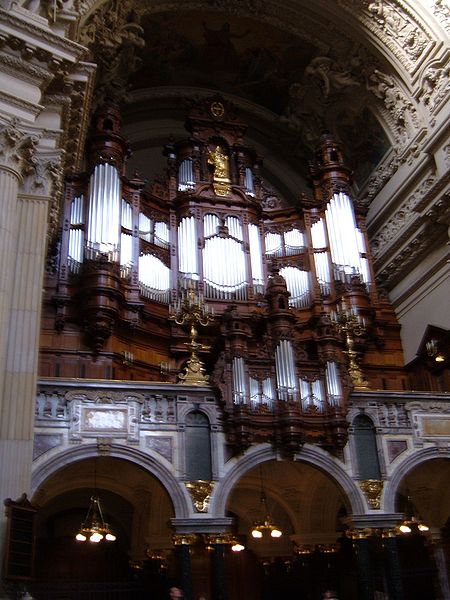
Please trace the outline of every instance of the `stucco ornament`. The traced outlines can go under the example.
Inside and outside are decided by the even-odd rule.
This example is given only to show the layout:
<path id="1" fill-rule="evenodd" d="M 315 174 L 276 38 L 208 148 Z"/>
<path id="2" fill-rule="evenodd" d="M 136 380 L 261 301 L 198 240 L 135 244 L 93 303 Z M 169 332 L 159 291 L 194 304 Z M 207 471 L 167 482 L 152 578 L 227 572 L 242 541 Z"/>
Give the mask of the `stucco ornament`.
<path id="1" fill-rule="evenodd" d="M 124 2 L 116 1 L 111 4 L 103 4 L 81 27 L 79 38 L 79 42 L 95 50 L 95 58 L 98 64 L 98 84 L 96 94 L 96 102 L 101 103 L 106 96 L 118 101 L 125 99 L 129 77 L 141 64 L 141 60 L 137 53 L 145 44 L 143 37 L 144 30 L 139 23 L 140 18 L 137 12 L 133 10 L 133 3 L 129 0 Z"/>

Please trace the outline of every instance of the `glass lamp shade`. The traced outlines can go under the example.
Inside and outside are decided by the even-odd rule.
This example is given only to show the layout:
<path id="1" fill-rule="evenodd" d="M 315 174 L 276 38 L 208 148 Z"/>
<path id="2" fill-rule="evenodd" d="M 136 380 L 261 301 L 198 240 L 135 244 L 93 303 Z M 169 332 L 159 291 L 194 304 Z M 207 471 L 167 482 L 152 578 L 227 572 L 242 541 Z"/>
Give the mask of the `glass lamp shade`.
<path id="1" fill-rule="evenodd" d="M 91 543 L 98 543 L 104 539 L 109 542 L 115 541 L 116 537 L 108 525 L 104 520 L 100 499 L 96 496 L 92 496 L 90 505 L 84 522 L 83 522 L 79 531 L 74 538 L 80 542 L 85 542 L 88 538 Z"/>

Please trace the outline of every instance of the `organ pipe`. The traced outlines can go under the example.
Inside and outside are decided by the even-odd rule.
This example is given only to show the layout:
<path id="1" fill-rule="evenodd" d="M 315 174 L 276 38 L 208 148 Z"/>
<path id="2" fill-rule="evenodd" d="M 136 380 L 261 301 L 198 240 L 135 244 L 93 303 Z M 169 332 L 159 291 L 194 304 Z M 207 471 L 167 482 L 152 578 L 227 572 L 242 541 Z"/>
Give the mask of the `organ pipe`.
<path id="1" fill-rule="evenodd" d="M 241 357 L 234 357 L 232 365 L 233 385 L 233 393 L 234 403 L 239 404 L 245 404 L 247 395 L 246 392 L 246 382 L 244 366 L 244 359 Z"/>
<path id="2" fill-rule="evenodd" d="M 311 296 L 310 276 L 309 272 L 303 271 L 295 267 L 285 267 L 280 270 L 280 274 L 286 281 L 287 288 L 291 295 L 289 299 L 289 305 L 298 308 L 302 308 L 306 307 L 310 304 Z"/>
<path id="3" fill-rule="evenodd" d="M 295 364 L 293 351 L 291 342 L 287 340 L 281 340 L 275 351 L 275 362 L 277 382 L 280 399 L 285 400 L 289 400 L 289 392 L 294 393 L 296 389 Z"/>
<path id="4" fill-rule="evenodd" d="M 342 399 L 342 388 L 339 371 L 336 363 L 328 360 L 326 367 L 325 377 L 327 390 L 328 402 L 330 406 L 340 406 Z"/>
<path id="5" fill-rule="evenodd" d="M 342 192 L 338 194 L 335 194 L 328 204 L 325 212 L 326 220 L 330 243 L 330 248 L 332 260 L 345 274 L 350 274 L 356 272 L 361 274 L 360 253 L 358 243 L 358 232 L 352 202 L 348 196 Z"/>
<path id="6" fill-rule="evenodd" d="M 189 278 L 198 279 L 197 241 L 195 218 L 193 216 L 183 218 L 180 223 L 178 229 L 178 249 L 179 271 L 184 274 Z"/>
<path id="7" fill-rule="evenodd" d="M 262 288 L 264 282 L 263 269 L 262 256 L 261 239 L 259 233 L 259 226 L 250 223 L 248 226 L 249 236 L 250 256 L 251 266 L 253 285 L 262 287 L 258 291 L 263 291 Z"/>
<path id="8" fill-rule="evenodd" d="M 97 164 L 90 179 L 87 242 L 93 251 L 116 253 L 119 245 L 119 238 L 121 215 L 121 205 L 120 178 L 117 169 L 111 164 Z"/>

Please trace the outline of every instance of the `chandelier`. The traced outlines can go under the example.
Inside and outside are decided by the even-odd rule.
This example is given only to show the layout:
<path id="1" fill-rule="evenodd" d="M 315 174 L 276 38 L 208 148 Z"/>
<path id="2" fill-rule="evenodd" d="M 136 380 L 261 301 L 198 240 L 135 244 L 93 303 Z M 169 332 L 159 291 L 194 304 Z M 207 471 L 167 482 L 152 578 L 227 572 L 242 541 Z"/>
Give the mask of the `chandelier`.
<path id="1" fill-rule="evenodd" d="M 410 494 L 407 497 L 407 502 L 404 520 L 401 523 L 398 528 L 401 533 L 405 534 L 421 532 L 425 532 L 429 531 L 429 526 L 418 517 L 415 512 L 413 503 Z"/>
<path id="2" fill-rule="evenodd" d="M 84 521 L 81 526 L 79 531 L 75 537 L 77 541 L 83 542 L 89 539 L 90 542 L 97 543 L 104 539 L 111 542 L 116 540 L 116 537 L 110 528 L 109 524 L 105 522 L 101 505 L 100 498 L 94 494 L 90 500 L 90 505 Z"/>
<path id="3" fill-rule="evenodd" d="M 263 485 L 262 470 L 260 469 L 261 486 L 260 503 L 260 512 L 263 516 L 263 518 L 255 522 L 251 532 L 252 537 L 256 539 L 261 539 L 265 534 L 269 535 L 273 538 L 278 538 L 282 536 L 282 531 L 274 522 L 267 508 L 267 500 Z"/>

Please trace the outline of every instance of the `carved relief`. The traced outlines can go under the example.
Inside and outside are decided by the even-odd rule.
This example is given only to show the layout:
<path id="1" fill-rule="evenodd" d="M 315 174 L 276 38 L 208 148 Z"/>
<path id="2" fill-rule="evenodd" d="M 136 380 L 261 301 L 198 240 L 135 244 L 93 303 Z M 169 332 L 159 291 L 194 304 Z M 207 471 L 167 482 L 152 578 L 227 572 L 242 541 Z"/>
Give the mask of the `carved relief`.
<path id="1" fill-rule="evenodd" d="M 387 246 L 394 241 L 398 241 L 399 237 L 398 234 L 400 230 L 404 229 L 417 219 L 418 215 L 414 211 L 416 207 L 421 201 L 423 196 L 432 186 L 436 177 L 430 177 L 421 184 L 420 188 L 405 201 L 393 217 L 388 220 L 380 233 L 372 238 L 371 245 L 372 253 L 375 258 L 387 250 Z"/>
<path id="2" fill-rule="evenodd" d="M 448 31 L 450 30 L 450 8 L 448 4 L 447 0 L 435 0 L 433 8 L 434 15 L 435 15 L 445 29 Z"/>
<path id="3" fill-rule="evenodd" d="M 342 9 L 352 13 L 352 15 L 360 13 L 360 19 L 369 30 L 381 40 L 402 63 L 407 69 L 420 59 L 429 42 L 429 35 L 411 13 L 407 12 L 399 3 L 387 0 L 362 0 L 338 0 Z"/>
<path id="4" fill-rule="evenodd" d="M 89 47 L 95 47 L 95 58 L 99 65 L 98 78 L 98 84 L 96 92 L 96 101 L 99 105 L 106 96 L 119 101 L 125 97 L 129 78 L 132 73 L 137 70 L 141 63 L 141 59 L 137 55 L 137 50 L 143 47 L 145 43 L 142 37 L 144 31 L 139 23 L 139 16 L 133 9 L 132 2 L 116 0 L 113 5 L 106 3 L 85 23 L 80 32 L 79 43 Z"/>

